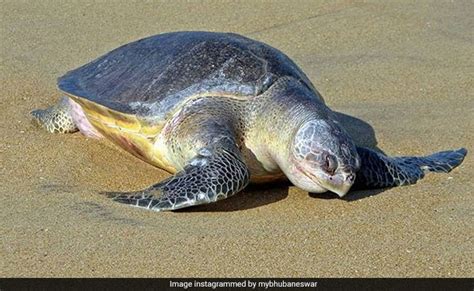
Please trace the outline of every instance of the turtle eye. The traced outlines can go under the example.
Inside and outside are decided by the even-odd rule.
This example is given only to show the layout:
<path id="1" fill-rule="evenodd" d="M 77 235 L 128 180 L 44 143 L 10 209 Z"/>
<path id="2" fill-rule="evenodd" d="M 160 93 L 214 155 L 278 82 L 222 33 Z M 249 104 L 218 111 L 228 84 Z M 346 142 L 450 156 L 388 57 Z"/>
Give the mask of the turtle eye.
<path id="1" fill-rule="evenodd" d="M 335 171 L 337 168 L 337 161 L 335 157 L 333 155 L 327 154 L 325 157 L 324 163 L 323 166 L 323 170 L 332 175 L 333 175 Z"/>

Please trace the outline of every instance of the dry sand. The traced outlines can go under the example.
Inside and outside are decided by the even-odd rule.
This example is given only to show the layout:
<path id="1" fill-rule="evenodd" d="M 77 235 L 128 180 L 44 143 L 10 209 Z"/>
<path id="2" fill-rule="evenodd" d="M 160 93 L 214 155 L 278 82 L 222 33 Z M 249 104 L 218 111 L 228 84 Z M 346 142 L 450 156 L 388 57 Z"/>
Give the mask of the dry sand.
<path id="1" fill-rule="evenodd" d="M 0 276 L 108 277 L 189 276 L 320 276 L 324 277 L 395 276 L 440 276 L 444 277 L 473 276 L 473 228 L 474 198 L 473 194 L 474 60 L 473 32 L 474 6 L 472 1 L 361 2 L 351 1 L 239 1 L 226 3 L 170 1 L 161 3 L 149 1 L 13 1 L 0 1 L 1 40 L 0 99 L 1 133 Z M 462 165 L 449 174 L 429 175 L 416 185 L 377 191 L 354 192 L 344 201 L 329 195 L 316 195 L 283 185 L 250 189 L 225 201 L 187 211 L 158 213 L 140 210 L 112 202 L 98 193 L 102 191 L 141 189 L 166 177 L 167 173 L 144 163 L 102 141 L 90 140 L 80 135 L 50 135 L 31 124 L 30 110 L 52 104 L 59 96 L 55 82 L 58 76 L 118 46 L 145 36 L 177 30 L 233 31 L 268 43 L 284 51 L 300 65 L 333 108 L 357 117 L 369 123 L 375 131 L 379 147 L 391 155 L 420 154 L 463 146 L 471 150 Z"/>

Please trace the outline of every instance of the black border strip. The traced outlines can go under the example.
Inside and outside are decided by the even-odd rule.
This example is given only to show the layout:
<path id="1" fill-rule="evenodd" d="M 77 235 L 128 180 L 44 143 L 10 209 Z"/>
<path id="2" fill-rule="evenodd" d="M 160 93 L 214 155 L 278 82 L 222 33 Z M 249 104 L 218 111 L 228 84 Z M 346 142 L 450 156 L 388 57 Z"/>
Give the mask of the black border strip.
<path id="1" fill-rule="evenodd" d="M 92 278 L 63 278 L 59 279 L 47 278 L 43 279 L 13 278 L 0 279 L 0 291 L 19 290 L 30 290 L 34 291 L 45 290 L 79 290 L 83 291 L 94 290 L 169 290 L 177 291 L 188 290 L 352 290 L 426 290 L 435 291 L 439 290 L 474 291 L 474 282 L 472 278 L 467 279 L 455 278 L 442 279 L 438 278 L 394 279 L 328 278 L 301 279 L 291 278 L 232 278 L 224 279 L 202 278 L 172 278 L 150 279 L 127 279 L 123 278 L 115 279 L 110 278 L 104 279 Z M 296 285 L 301 285 L 313 283 L 313 287 L 289 287 Z M 227 284 L 227 287 L 219 287 L 219 283 L 223 285 Z M 208 287 L 196 287 L 198 281 L 200 286 Z M 233 285 L 238 287 L 228 287 Z"/>

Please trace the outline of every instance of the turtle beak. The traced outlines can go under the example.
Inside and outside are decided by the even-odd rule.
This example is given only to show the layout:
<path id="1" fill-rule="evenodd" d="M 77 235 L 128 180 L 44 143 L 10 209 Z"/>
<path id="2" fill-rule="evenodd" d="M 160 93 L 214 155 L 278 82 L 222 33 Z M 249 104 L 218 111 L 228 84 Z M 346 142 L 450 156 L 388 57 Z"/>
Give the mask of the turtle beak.
<path id="1" fill-rule="evenodd" d="M 341 174 L 340 179 L 335 179 L 328 181 L 326 180 L 324 187 L 328 190 L 335 193 L 341 198 L 345 196 L 347 194 L 354 183 L 355 179 L 355 174 L 353 173 L 347 173 L 349 174 L 343 173 L 345 174 Z"/>
<path id="2" fill-rule="evenodd" d="M 344 197 L 349 191 L 352 185 L 350 185 L 344 184 L 342 188 L 341 186 L 339 189 L 334 188 L 332 189 L 327 189 L 330 190 L 332 192 L 336 193 L 340 198 Z"/>

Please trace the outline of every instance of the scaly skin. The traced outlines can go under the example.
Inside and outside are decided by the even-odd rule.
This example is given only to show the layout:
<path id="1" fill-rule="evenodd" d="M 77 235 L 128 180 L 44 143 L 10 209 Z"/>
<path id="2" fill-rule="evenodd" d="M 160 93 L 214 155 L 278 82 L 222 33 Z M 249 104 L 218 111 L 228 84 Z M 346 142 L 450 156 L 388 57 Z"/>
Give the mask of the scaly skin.
<path id="1" fill-rule="evenodd" d="M 388 157 L 382 154 L 366 148 L 358 147 L 357 150 L 365 166 L 358 172 L 358 177 L 353 189 L 381 188 L 408 185 L 413 184 L 424 177 L 426 173 L 431 172 L 448 173 L 454 168 L 461 164 L 464 158 L 467 153 L 467 149 L 462 148 L 452 151 L 444 151 L 436 153 L 423 157 Z"/>
<path id="2" fill-rule="evenodd" d="M 78 131 L 78 128 L 74 122 L 70 111 L 71 109 L 67 97 L 63 97 L 57 104 L 50 107 L 46 109 L 38 109 L 31 112 L 32 115 L 35 119 L 38 124 L 51 133 L 72 133 Z"/>
<path id="3" fill-rule="evenodd" d="M 142 191 L 123 193 L 106 193 L 116 201 L 138 207 L 156 211 L 173 210 L 191 206 L 215 202 L 233 195 L 246 187 L 250 179 L 250 173 L 245 164 L 241 159 L 240 154 L 234 142 L 228 142 L 216 141 L 216 144 L 201 149 L 197 155 L 189 161 L 186 167 L 177 174 L 165 180 Z"/>

